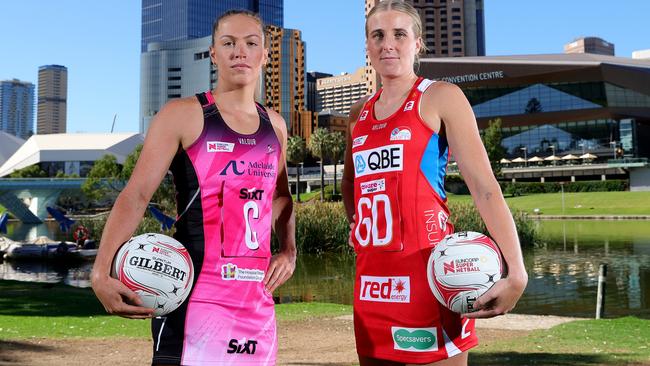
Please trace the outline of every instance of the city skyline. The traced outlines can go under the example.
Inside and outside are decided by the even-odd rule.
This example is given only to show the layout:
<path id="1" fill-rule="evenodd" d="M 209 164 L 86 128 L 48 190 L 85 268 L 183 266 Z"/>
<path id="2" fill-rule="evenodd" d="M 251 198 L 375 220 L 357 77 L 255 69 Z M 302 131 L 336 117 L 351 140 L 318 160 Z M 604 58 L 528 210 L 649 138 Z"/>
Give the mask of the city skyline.
<path id="1" fill-rule="evenodd" d="M 115 131 L 138 131 L 140 63 L 141 2 L 87 3 L 80 11 L 76 2 L 66 0 L 55 3 L 28 1 L 17 3 L 3 3 L 0 10 L 0 32 L 2 39 L 4 57 L 0 59 L 0 80 L 18 79 L 36 84 L 38 79 L 38 66 L 57 64 L 68 67 L 68 132 L 110 132 L 114 114 L 118 114 Z M 486 55 L 504 55 L 561 53 L 564 45 L 581 36 L 596 36 L 614 44 L 617 56 L 630 57 L 632 51 L 650 48 L 650 44 L 633 24 L 642 24 L 644 17 L 650 10 L 650 2 L 639 0 L 627 2 L 625 7 L 608 7 L 608 2 L 596 1 L 581 5 L 577 2 L 547 1 L 542 9 L 532 4 L 510 0 L 497 1 L 485 0 Z M 363 1 L 302 2 L 297 0 L 285 0 L 284 27 L 302 30 L 302 37 L 306 44 L 306 70 L 331 73 L 335 75 L 345 72 L 351 73 L 364 64 Z M 28 27 L 25 19 L 31 19 Z"/>

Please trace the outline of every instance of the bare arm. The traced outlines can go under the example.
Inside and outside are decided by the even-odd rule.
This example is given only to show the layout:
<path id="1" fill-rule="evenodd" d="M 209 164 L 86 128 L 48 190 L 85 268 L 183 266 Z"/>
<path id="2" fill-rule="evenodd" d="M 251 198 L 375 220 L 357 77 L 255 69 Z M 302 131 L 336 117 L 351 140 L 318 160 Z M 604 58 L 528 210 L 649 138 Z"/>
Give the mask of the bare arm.
<path id="1" fill-rule="evenodd" d="M 265 276 L 264 281 L 267 290 L 271 292 L 288 280 L 292 275 L 295 269 L 295 263 L 297 254 L 295 240 L 295 219 L 293 207 L 293 200 L 289 188 L 286 161 L 287 132 L 285 122 L 281 116 L 273 111 L 269 111 L 269 116 L 282 146 L 282 149 L 278 165 L 278 175 L 276 183 L 276 187 L 273 198 L 273 227 L 280 245 L 280 250 L 278 254 L 273 256 L 270 264 Z"/>
<path id="2" fill-rule="evenodd" d="M 93 290 L 106 309 L 108 313 L 134 318 L 149 317 L 153 310 L 136 306 L 141 303 L 136 294 L 131 291 L 118 281 L 110 277 L 111 266 L 115 253 L 122 244 L 129 239 L 137 227 L 148 205 L 150 199 L 164 177 L 181 141 L 181 136 L 177 122 L 187 119 L 188 101 L 175 101 L 165 106 L 153 120 L 146 137 L 142 151 L 127 185 L 117 198 L 109 216 L 102 235 L 97 257 L 94 264 L 91 279 Z"/>
<path id="3" fill-rule="evenodd" d="M 441 82 L 435 84 L 427 90 L 421 111 L 425 121 L 440 126 L 440 121 L 443 121 L 451 151 L 455 155 L 459 168 L 470 191 L 475 204 L 491 236 L 500 247 L 508 267 L 508 277 L 498 282 L 494 287 L 479 298 L 475 305 L 482 310 L 468 315 L 468 317 L 490 317 L 504 314 L 512 309 L 523 292 L 527 283 L 527 277 L 515 224 L 492 170 L 484 147 L 481 140 L 474 115 L 469 103 L 461 90 L 455 85 Z"/>

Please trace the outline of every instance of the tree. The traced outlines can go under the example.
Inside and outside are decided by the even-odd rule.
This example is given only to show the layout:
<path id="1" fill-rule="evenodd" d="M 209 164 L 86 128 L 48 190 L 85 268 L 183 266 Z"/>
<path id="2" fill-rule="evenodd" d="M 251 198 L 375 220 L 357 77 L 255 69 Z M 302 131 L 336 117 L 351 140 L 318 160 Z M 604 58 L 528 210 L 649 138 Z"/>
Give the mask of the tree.
<path id="1" fill-rule="evenodd" d="M 130 153 L 126 158 L 123 165 L 121 173 L 121 179 L 128 180 L 132 174 L 143 147 L 143 143 L 136 146 L 133 152 Z"/>
<path id="2" fill-rule="evenodd" d="M 342 159 L 345 152 L 346 146 L 346 141 L 345 137 L 342 133 L 338 132 L 333 132 L 329 134 L 330 156 L 333 160 L 334 166 L 334 182 L 333 195 L 337 196 L 337 165 L 338 161 Z"/>
<path id="3" fill-rule="evenodd" d="M 44 178 L 48 176 L 46 172 L 41 169 L 37 164 L 36 164 L 17 170 L 13 172 L 8 176 L 11 178 Z"/>
<path id="4" fill-rule="evenodd" d="M 300 136 L 296 135 L 290 137 L 287 142 L 287 160 L 292 163 L 295 164 L 297 173 L 296 178 L 296 201 L 300 203 L 300 168 L 299 164 L 303 162 L 305 158 L 306 152 L 306 147 L 305 140 Z"/>
<path id="5" fill-rule="evenodd" d="M 85 195 L 92 199 L 99 199 L 111 193 L 117 194 L 121 190 L 118 186 L 118 181 L 121 181 L 121 170 L 114 155 L 107 154 L 95 162 L 86 179 L 81 188 Z"/>
<path id="6" fill-rule="evenodd" d="M 505 157 L 505 150 L 501 144 L 502 140 L 501 127 L 501 118 L 496 118 L 498 119 L 488 121 L 488 126 L 484 131 L 482 139 L 495 176 L 501 175 L 500 160 Z"/>
<path id="7" fill-rule="evenodd" d="M 321 201 L 324 201 L 324 176 L 323 161 L 328 155 L 328 149 L 329 145 L 328 136 L 329 132 L 324 128 L 317 128 L 312 134 L 309 142 L 308 147 L 312 155 L 320 159 L 321 192 L 320 197 Z"/>
<path id="8" fill-rule="evenodd" d="M 525 113 L 529 114 L 542 112 L 543 111 L 541 103 L 537 98 L 531 98 L 528 102 L 526 107 L 525 109 Z"/>

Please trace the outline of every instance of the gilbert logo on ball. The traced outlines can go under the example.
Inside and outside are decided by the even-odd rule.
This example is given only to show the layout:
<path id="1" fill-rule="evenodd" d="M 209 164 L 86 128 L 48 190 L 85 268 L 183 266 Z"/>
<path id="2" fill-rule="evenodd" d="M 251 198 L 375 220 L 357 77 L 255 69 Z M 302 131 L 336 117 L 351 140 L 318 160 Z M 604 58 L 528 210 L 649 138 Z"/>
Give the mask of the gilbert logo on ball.
<path id="1" fill-rule="evenodd" d="M 189 294 L 193 284 L 194 271 L 192 262 L 188 252 L 182 244 L 173 238 L 161 234 L 151 233 L 137 236 L 124 243 L 115 256 L 111 275 L 123 283 L 141 297 L 144 306 L 155 309 L 154 316 L 160 316 L 170 313 L 181 305 Z"/>
<path id="2" fill-rule="evenodd" d="M 477 298 L 494 285 L 501 277 L 503 273 L 503 263 L 501 253 L 497 245 L 488 237 L 482 234 L 474 232 L 459 232 L 445 237 L 432 251 L 428 262 L 427 275 L 430 287 L 437 300 L 449 309 L 457 313 L 467 313 L 475 311 L 473 305 Z"/>

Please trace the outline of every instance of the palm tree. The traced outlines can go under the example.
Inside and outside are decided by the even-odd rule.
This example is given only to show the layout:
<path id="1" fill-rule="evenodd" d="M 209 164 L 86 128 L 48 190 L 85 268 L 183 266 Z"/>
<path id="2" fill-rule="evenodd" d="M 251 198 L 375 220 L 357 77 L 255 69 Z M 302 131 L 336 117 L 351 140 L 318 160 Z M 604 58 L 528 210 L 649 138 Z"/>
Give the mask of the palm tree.
<path id="1" fill-rule="evenodd" d="M 287 160 L 292 163 L 295 164 L 297 173 L 296 178 L 296 201 L 300 203 L 300 169 L 299 164 L 303 162 L 306 154 L 306 147 L 305 140 L 300 136 L 296 135 L 290 137 L 287 142 Z"/>
<path id="2" fill-rule="evenodd" d="M 312 134 L 309 142 L 308 147 L 312 155 L 320 159 L 321 190 L 320 197 L 321 201 L 324 201 L 324 179 L 323 160 L 328 154 L 329 141 L 328 136 L 329 132 L 324 128 L 317 128 Z"/>
<path id="3" fill-rule="evenodd" d="M 337 193 L 336 189 L 337 185 L 337 162 L 342 159 L 346 148 L 346 141 L 345 137 L 342 133 L 338 132 L 333 132 L 329 134 L 330 152 L 330 156 L 333 160 L 334 164 L 334 187 L 333 194 L 336 195 Z"/>

